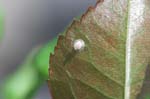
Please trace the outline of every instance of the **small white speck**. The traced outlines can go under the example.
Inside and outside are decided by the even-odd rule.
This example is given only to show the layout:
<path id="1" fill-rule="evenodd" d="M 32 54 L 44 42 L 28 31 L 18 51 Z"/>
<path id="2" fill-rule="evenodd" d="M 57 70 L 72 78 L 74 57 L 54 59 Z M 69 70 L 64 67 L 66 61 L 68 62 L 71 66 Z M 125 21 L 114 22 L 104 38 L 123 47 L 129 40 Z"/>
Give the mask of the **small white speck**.
<path id="1" fill-rule="evenodd" d="M 74 46 L 73 44 L 74 50 L 79 50 L 79 51 L 83 50 L 85 46 L 85 43 L 82 39 L 78 39 L 74 41 Z"/>

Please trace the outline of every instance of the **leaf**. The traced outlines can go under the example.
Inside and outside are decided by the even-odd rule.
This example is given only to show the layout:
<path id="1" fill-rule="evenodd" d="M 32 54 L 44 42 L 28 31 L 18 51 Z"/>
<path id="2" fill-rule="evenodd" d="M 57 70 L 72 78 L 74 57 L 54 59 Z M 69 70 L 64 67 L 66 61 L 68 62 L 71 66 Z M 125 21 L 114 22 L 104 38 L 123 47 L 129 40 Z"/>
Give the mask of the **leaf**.
<path id="1" fill-rule="evenodd" d="M 43 77 L 47 79 L 48 77 L 48 72 L 49 58 L 49 54 L 54 52 L 54 47 L 55 47 L 57 43 L 57 39 L 59 38 L 55 38 L 46 44 L 41 46 L 43 48 L 40 48 L 40 49 L 36 54 L 33 60 L 34 64 L 34 66 L 39 72 Z"/>
<path id="2" fill-rule="evenodd" d="M 72 24 L 68 29 L 65 35 L 60 36 L 55 51 L 53 55 L 51 55 L 49 72 L 50 76 L 49 85 L 52 93 L 53 99 L 136 99 L 137 95 L 140 93 L 143 81 L 145 75 L 146 67 L 150 61 L 150 5 L 150 0 L 100 0 L 95 7 L 90 7 L 80 20 L 74 20 Z M 85 45 L 84 50 L 74 50 L 74 42 L 79 39 L 84 41 Z M 77 48 L 81 47 L 80 43 Z"/>
<path id="3" fill-rule="evenodd" d="M 20 64 L 20 65 L 16 70 L 15 68 L 15 72 L 10 73 L 5 79 L 3 83 L 2 82 L 3 91 L 1 92 L 4 98 L 2 99 L 30 99 L 34 96 L 35 92 L 39 87 L 43 81 L 44 80 L 40 78 L 38 72 L 33 63 L 33 59 L 35 58 L 35 54 L 38 52 L 39 48 L 34 48 L 29 54 L 22 64 Z"/>
<path id="4" fill-rule="evenodd" d="M 44 44 L 40 46 L 34 47 L 30 53 L 29 53 L 24 61 L 15 71 L 15 72 L 10 74 L 3 83 L 2 85 L 3 89 L 2 93 L 4 97 L 4 99 L 32 99 L 34 95 L 43 83 L 48 77 L 48 72 L 49 58 L 49 54 L 52 53 L 53 53 L 54 49 L 55 44 L 56 46 L 57 38 L 54 38 L 54 39 L 50 41 L 46 44 Z"/>

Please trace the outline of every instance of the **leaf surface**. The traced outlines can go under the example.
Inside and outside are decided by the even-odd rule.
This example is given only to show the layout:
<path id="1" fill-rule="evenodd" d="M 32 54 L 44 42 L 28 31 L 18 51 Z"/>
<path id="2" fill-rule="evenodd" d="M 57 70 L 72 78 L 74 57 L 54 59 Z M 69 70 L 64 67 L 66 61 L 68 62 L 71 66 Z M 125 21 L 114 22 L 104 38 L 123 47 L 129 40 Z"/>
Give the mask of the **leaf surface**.
<path id="1" fill-rule="evenodd" d="M 150 1 L 146 0 L 100 0 L 95 7 L 90 7 L 80 20 L 74 20 L 70 27 L 67 29 L 66 34 L 59 37 L 58 43 L 56 47 L 53 55 L 51 55 L 50 66 L 49 72 L 50 76 L 49 84 L 52 92 L 53 99 L 135 99 L 139 93 L 142 85 L 145 74 L 145 70 L 150 60 L 150 23 L 150 5 Z M 74 42 L 79 39 L 83 40 L 85 44 L 84 50 L 80 51 L 74 49 Z"/>

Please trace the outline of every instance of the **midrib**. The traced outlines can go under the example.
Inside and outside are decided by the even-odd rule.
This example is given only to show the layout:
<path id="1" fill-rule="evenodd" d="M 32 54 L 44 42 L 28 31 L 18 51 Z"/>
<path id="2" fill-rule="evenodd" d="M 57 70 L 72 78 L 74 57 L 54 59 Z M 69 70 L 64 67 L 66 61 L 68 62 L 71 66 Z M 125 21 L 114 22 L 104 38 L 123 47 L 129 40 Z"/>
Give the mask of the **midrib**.
<path id="1" fill-rule="evenodd" d="M 131 47 L 133 42 L 133 38 L 136 32 L 141 25 L 140 23 L 142 23 L 143 19 L 144 8 L 145 8 L 144 4 L 144 0 L 128 0 L 127 4 L 128 3 L 127 7 L 128 5 L 128 13 L 127 28 L 127 32 L 126 47 L 126 67 L 125 65 L 126 69 L 125 82 L 125 92 L 124 99 L 130 99 L 130 91 L 131 77 L 130 79 L 131 75 L 131 58 L 132 56 L 131 51 Z"/>

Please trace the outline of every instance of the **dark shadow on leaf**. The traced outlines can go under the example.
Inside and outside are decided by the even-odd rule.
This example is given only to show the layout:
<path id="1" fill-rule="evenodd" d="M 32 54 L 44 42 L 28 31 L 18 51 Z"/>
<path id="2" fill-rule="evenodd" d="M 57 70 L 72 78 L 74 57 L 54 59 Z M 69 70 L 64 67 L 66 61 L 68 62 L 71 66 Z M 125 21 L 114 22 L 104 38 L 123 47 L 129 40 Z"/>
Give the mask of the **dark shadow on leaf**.
<path id="1" fill-rule="evenodd" d="M 146 72 L 145 80 L 144 80 L 142 88 L 140 93 L 137 97 L 137 99 L 150 99 L 150 63 L 147 67 Z"/>
<path id="2" fill-rule="evenodd" d="M 63 64 L 65 65 L 73 59 L 77 53 L 77 50 L 76 52 L 73 48 L 72 51 L 67 54 L 66 56 Z"/>

